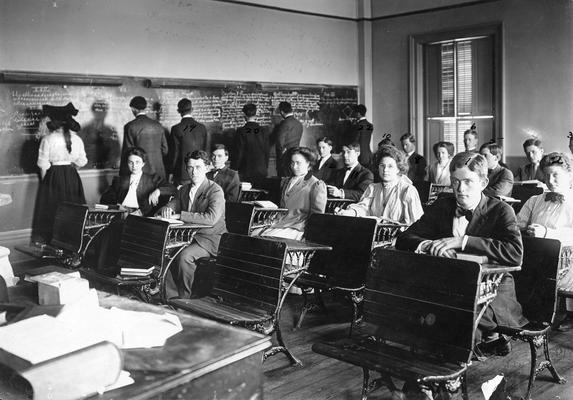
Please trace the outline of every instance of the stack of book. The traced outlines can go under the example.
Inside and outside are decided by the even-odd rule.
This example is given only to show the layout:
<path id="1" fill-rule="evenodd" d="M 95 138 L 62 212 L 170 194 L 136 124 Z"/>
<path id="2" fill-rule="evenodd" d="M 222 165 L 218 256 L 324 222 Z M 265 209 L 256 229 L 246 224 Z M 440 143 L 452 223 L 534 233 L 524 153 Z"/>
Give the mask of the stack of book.
<path id="1" fill-rule="evenodd" d="M 250 190 L 252 188 L 252 184 L 248 182 L 241 182 L 241 190 L 243 191 Z"/>

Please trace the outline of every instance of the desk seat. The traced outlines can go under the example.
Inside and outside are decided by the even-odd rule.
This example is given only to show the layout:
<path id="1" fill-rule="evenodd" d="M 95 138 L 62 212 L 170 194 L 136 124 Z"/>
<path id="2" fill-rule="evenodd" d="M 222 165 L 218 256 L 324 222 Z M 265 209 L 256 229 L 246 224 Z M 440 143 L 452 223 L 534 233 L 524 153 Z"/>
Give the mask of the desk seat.
<path id="1" fill-rule="evenodd" d="M 184 309 L 200 316 L 212 319 L 233 325 L 250 324 L 262 321 L 271 320 L 274 316 L 262 308 L 258 308 L 250 304 L 233 303 L 232 305 L 207 297 L 199 299 L 171 299 L 170 304 L 178 308 Z"/>
<path id="2" fill-rule="evenodd" d="M 466 371 L 467 365 L 443 360 L 430 355 L 422 357 L 418 354 L 414 355 L 410 348 L 403 349 L 377 341 L 372 338 L 364 338 L 360 340 L 343 339 L 335 344 L 327 343 L 315 343 L 312 348 L 315 352 L 362 367 L 387 374 L 402 380 L 408 381 L 431 382 L 435 376 L 448 380 L 455 380 Z"/>

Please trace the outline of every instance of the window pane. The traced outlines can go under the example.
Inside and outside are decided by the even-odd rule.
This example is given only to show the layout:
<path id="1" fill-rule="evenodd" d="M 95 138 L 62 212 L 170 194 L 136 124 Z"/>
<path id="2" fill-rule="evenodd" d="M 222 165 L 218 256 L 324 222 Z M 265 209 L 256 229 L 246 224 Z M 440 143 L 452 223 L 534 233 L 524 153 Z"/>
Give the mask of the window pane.
<path id="1" fill-rule="evenodd" d="M 454 115 L 454 107 L 454 43 L 441 44 L 441 57 L 442 61 L 441 70 L 442 82 L 441 86 L 442 96 L 442 107 L 441 114 L 444 116 Z"/>
<path id="2" fill-rule="evenodd" d="M 458 115 L 471 115 L 472 111 L 472 42 L 468 41 L 456 42 L 457 66 L 457 85 Z"/>

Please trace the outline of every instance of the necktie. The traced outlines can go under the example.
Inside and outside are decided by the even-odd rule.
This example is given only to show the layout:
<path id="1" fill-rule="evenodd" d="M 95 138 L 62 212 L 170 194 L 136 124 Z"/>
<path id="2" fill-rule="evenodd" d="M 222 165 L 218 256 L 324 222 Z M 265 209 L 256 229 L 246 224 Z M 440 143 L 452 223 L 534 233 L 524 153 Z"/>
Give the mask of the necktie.
<path id="1" fill-rule="evenodd" d="M 565 198 L 563 194 L 555 192 L 547 192 L 545 196 L 545 201 L 548 201 L 561 204 L 565 201 Z"/>
<path id="2" fill-rule="evenodd" d="M 351 173 L 352 169 L 352 167 L 346 167 L 346 170 L 345 175 L 343 179 L 343 184 L 345 184 Z"/>
<path id="3" fill-rule="evenodd" d="M 192 211 L 192 207 L 194 200 L 195 195 L 197 190 L 197 187 L 196 186 L 192 186 L 189 193 L 189 203 L 188 210 L 186 210 L 190 212 Z"/>
<path id="4" fill-rule="evenodd" d="M 472 217 L 472 213 L 473 214 L 471 210 L 466 210 L 458 206 L 457 208 L 456 206 L 455 214 L 456 218 L 457 218 L 465 217 L 469 223 L 470 220 L 471 222 Z"/>

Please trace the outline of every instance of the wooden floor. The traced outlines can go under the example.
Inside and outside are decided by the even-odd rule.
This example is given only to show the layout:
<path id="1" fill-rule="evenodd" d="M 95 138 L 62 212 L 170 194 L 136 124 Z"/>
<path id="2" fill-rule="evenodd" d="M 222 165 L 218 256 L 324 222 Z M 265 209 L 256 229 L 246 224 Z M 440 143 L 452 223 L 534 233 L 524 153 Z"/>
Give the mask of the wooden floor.
<path id="1" fill-rule="evenodd" d="M 264 390 L 266 400 L 328 399 L 355 400 L 361 399 L 362 369 L 312 352 L 311 345 L 317 341 L 342 338 L 347 334 L 349 324 L 340 321 L 349 321 L 351 317 L 351 307 L 335 298 L 326 299 L 330 314 L 328 316 L 313 314 L 306 316 L 301 329 L 292 331 L 293 321 L 301 302 L 301 296 L 289 295 L 281 320 L 283 336 L 287 345 L 304 364 L 303 368 L 291 367 L 286 358 L 281 353 L 264 362 L 265 385 Z M 483 362 L 473 362 L 468 371 L 468 384 L 470 399 L 482 400 L 481 384 L 499 374 L 503 374 L 508 380 L 508 393 L 513 400 L 518 400 L 526 391 L 530 365 L 530 353 L 528 343 L 514 342 L 512 352 L 506 357 L 493 357 Z M 568 382 L 562 385 L 554 383 L 550 380 L 551 376 L 547 371 L 543 371 L 536 380 L 532 398 L 536 400 L 573 400 L 573 330 L 566 332 L 551 332 L 550 337 L 550 353 L 558 371 Z M 396 400 L 388 390 L 384 388 L 372 393 L 368 398 L 374 400 Z"/>
<path id="2" fill-rule="evenodd" d="M 327 295 L 325 299 L 329 310 L 329 315 L 308 314 L 301 329 L 293 331 L 293 324 L 301 304 L 302 296 L 289 295 L 281 317 L 281 325 L 284 339 L 290 349 L 303 363 L 304 367 L 291 367 L 285 355 L 279 354 L 267 360 L 263 365 L 265 378 L 264 391 L 266 400 L 340 399 L 341 400 L 360 399 L 362 379 L 362 372 L 360 368 L 328 358 L 312 352 L 311 347 L 312 343 L 322 340 L 332 340 L 344 337 L 347 333 L 351 316 L 351 306 L 344 301 Z M 470 400 L 483 400 L 480 384 L 499 374 L 505 375 L 508 381 L 508 392 L 513 400 L 518 400 L 525 393 L 529 371 L 530 354 L 528 344 L 519 342 L 512 342 L 513 350 L 507 357 L 492 357 L 484 362 L 475 362 L 469 367 L 468 378 Z M 573 330 L 565 332 L 552 332 L 550 338 L 550 352 L 558 371 L 568 382 L 562 385 L 551 382 L 549 373 L 545 371 L 539 375 L 534 388 L 533 400 L 573 400 Z M 30 258 L 12 249 L 14 244 L 2 243 L 13 251 L 10 257 L 15 272 L 21 272 L 33 264 Z M 396 400 L 387 389 L 380 389 L 371 394 L 370 400 Z"/>

